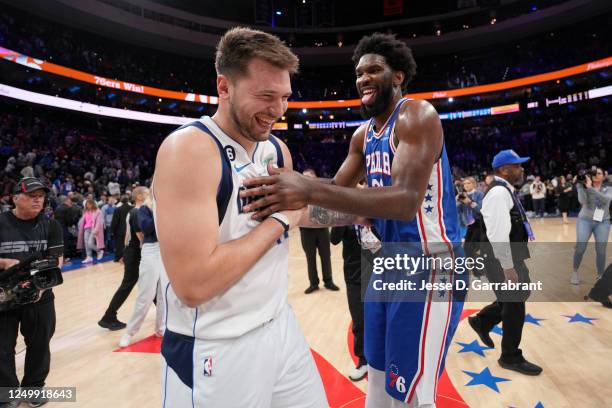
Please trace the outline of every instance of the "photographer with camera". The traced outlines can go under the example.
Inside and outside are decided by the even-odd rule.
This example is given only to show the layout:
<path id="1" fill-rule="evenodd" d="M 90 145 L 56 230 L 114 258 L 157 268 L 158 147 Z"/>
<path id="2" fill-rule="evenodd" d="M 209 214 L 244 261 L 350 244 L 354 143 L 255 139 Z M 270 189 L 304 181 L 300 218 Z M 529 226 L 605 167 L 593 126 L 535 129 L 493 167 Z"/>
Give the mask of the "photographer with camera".
<path id="1" fill-rule="evenodd" d="M 54 295 L 51 290 L 40 290 L 35 282 L 34 269 L 29 267 L 39 261 L 46 262 L 45 253 L 52 248 L 59 249 L 60 253 L 55 259 L 51 269 L 58 274 L 62 263 L 62 229 L 57 221 L 48 219 L 43 214 L 45 198 L 49 190 L 42 182 L 32 177 L 25 177 L 19 181 L 13 192 L 14 210 L 0 214 L 0 268 L 1 282 L 18 274 L 25 274 L 25 279 L 15 286 L 12 293 L 0 285 L 0 303 L 0 387 L 43 387 L 50 368 L 50 340 L 54 333 L 56 320 L 54 301 Z M 20 385 L 16 372 L 15 350 L 19 329 L 24 337 L 26 348 L 24 375 Z M 9 402 L 0 402 L 0 407 L 6 408 L 19 406 L 19 400 Z M 35 407 L 45 405 L 44 401 L 30 402 L 28 406 Z M 13 295 L 17 300 L 11 303 L 6 300 Z M 24 272 L 19 268 L 24 264 L 28 269 Z"/>
<path id="2" fill-rule="evenodd" d="M 581 206 L 576 225 L 576 244 L 573 263 L 573 271 L 569 282 L 577 286 L 580 282 L 578 270 L 591 235 L 595 236 L 595 242 L 597 273 L 600 278 L 605 270 L 606 250 L 610 229 L 610 204 L 612 200 L 612 187 L 603 185 L 604 173 L 600 167 L 585 173 L 580 174 L 577 178 L 576 188 L 578 195 L 578 200 Z"/>

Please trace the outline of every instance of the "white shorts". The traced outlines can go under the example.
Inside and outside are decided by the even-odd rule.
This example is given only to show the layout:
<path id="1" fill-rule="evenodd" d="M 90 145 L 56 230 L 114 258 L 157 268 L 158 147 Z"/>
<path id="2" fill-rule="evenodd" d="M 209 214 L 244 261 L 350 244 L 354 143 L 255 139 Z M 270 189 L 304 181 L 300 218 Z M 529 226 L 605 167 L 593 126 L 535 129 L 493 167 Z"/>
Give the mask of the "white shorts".
<path id="1" fill-rule="evenodd" d="M 206 408 L 281 408 L 321 408 L 329 406 L 322 383 L 312 355 L 291 308 L 287 304 L 276 319 L 235 339 L 206 340 L 185 336 L 166 330 L 162 347 L 162 407 L 169 408 L 201 407 Z"/>

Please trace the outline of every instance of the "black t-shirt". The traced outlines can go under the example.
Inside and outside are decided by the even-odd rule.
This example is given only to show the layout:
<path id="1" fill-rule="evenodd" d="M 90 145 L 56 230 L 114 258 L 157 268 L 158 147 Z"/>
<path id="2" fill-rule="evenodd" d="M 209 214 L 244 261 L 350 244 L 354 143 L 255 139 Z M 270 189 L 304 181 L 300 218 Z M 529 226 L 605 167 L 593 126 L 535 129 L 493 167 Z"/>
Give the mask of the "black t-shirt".
<path id="1" fill-rule="evenodd" d="M 59 246 L 63 245 L 62 232 L 61 226 L 56 220 L 48 219 L 42 214 L 31 220 L 22 220 L 16 217 L 11 210 L 0 214 L 0 258 L 7 258 L 16 259 L 22 261 L 31 256 L 33 252 L 44 251 L 50 247 Z M 52 296 L 50 289 L 43 296 L 43 300 Z"/>
<path id="2" fill-rule="evenodd" d="M 129 219 L 130 235 L 128 246 L 135 249 L 140 249 L 140 241 L 136 233 L 142 231 L 139 225 L 138 218 L 138 208 L 132 208 L 128 214 Z"/>

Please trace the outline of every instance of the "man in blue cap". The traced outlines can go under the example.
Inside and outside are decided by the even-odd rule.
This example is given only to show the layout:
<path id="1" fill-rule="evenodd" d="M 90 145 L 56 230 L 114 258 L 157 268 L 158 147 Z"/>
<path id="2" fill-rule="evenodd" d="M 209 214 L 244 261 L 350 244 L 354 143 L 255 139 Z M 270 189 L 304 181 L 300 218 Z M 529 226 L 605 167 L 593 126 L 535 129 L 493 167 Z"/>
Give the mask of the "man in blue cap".
<path id="1" fill-rule="evenodd" d="M 494 181 L 490 184 L 484 197 L 481 211 L 483 224 L 486 234 L 482 234 L 482 240 L 489 243 L 482 246 L 484 252 L 488 255 L 485 262 L 487 279 L 492 283 L 503 282 L 513 282 L 530 283 L 529 272 L 524 260 L 530 257 L 527 241 L 535 239 L 522 205 L 515 195 L 515 186 L 522 184 L 524 172 L 522 164 L 528 161 L 530 157 L 521 157 L 512 150 L 503 150 L 494 157 L 492 164 L 495 174 Z M 494 343 L 489 335 L 490 330 L 499 323 L 503 322 L 502 353 L 498 361 L 501 367 L 528 375 L 537 375 L 541 373 L 542 368 L 527 361 L 519 348 L 525 316 L 525 302 L 531 293 L 527 290 L 495 290 L 497 300 L 484 308 L 477 314 L 468 319 L 471 326 L 487 346 L 494 347 Z"/>

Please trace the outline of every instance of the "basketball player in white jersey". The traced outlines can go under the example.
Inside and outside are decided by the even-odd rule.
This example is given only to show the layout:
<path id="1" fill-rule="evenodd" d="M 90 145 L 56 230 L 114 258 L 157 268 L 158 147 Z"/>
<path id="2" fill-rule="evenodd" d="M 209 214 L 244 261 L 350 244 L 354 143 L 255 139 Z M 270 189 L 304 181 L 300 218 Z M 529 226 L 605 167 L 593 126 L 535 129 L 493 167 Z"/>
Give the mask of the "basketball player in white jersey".
<path id="1" fill-rule="evenodd" d="M 272 163 L 280 167 L 292 167 L 291 157 L 285 144 L 270 134 L 272 124 L 284 114 L 291 91 L 290 76 L 298 70 L 298 59 L 278 38 L 262 32 L 244 28 L 236 28 L 227 32 L 219 42 L 216 55 L 217 85 L 220 106 L 214 115 L 183 126 L 166 138 L 158 152 L 153 189 L 155 219 L 163 263 L 169 280 L 164 289 L 167 303 L 165 336 L 162 346 L 162 406 L 171 408 L 198 407 L 233 408 L 260 407 L 328 407 L 322 383 L 307 343 L 287 302 L 288 268 L 288 230 L 298 225 L 302 211 L 284 211 L 273 214 L 259 223 L 241 210 L 249 201 L 240 199 L 238 193 L 245 178 L 267 174 L 267 164 Z"/>

